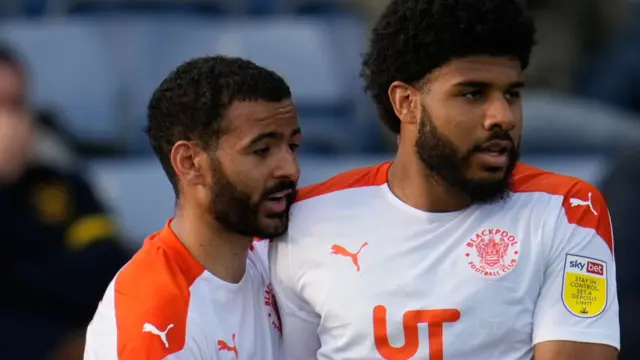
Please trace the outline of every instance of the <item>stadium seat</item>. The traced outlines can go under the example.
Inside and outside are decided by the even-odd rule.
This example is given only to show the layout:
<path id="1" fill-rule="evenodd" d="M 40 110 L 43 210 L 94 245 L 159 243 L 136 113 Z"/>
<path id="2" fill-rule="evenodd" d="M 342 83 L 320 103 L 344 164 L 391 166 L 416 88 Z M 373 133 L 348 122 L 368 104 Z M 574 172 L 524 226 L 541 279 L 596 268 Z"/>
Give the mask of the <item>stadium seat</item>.
<path id="1" fill-rule="evenodd" d="M 95 187 L 97 194 L 108 206 L 113 213 L 126 239 L 133 248 L 139 246 L 147 235 L 161 228 L 166 220 L 174 214 L 175 199 L 171 186 L 156 158 L 145 158 L 143 159 L 97 160 L 88 162 L 87 167 L 88 178 Z"/>
<path id="2" fill-rule="evenodd" d="M 348 10 L 347 1 L 343 0 L 270 0 L 273 4 L 275 11 L 282 13 L 292 13 L 309 15 L 332 14 L 346 13 Z M 264 0 L 252 0 L 255 1 L 266 1 Z"/>
<path id="3" fill-rule="evenodd" d="M 0 25 L 0 37 L 12 44 L 24 58 L 27 65 L 32 88 L 33 101 L 39 106 L 52 108 L 60 114 L 61 125 L 74 136 L 85 141 L 93 141 L 106 144 L 116 141 L 119 133 L 117 125 L 119 104 L 118 96 L 119 86 L 110 63 L 110 57 L 94 28 L 89 24 L 49 20 L 47 21 L 15 21 L 5 22 Z"/>
<path id="4" fill-rule="evenodd" d="M 527 91 L 524 98 L 524 135 L 523 148 L 524 152 L 585 152 L 614 154 L 640 143 L 640 117 L 600 103 L 562 93 L 545 91 Z"/>
<path id="5" fill-rule="evenodd" d="M 355 104 L 351 95 L 351 89 L 340 67 L 340 60 L 332 43 L 331 25 L 321 20 L 284 18 L 266 19 L 224 19 L 217 21 L 206 20 L 190 17 L 159 20 L 145 46 L 146 52 L 134 51 L 141 57 L 131 63 L 135 67 L 130 80 L 132 118 L 136 128 L 141 128 L 146 114 L 146 106 L 153 90 L 172 69 L 189 58 L 211 54 L 222 54 L 246 57 L 281 74 L 290 84 L 301 117 L 305 123 L 316 122 L 317 126 L 309 126 L 305 133 L 305 141 L 311 149 L 317 135 L 319 147 L 326 147 L 327 133 L 336 134 L 331 129 L 340 129 L 336 138 L 343 136 L 349 139 L 342 147 L 331 147 L 339 151 L 350 148 L 354 152 L 364 140 L 360 140 L 353 119 Z M 135 142 L 142 145 L 142 149 L 148 149 L 143 142 Z"/>
<path id="6" fill-rule="evenodd" d="M 209 15 L 230 12 L 234 12 L 238 13 L 244 10 L 244 0 L 130 0 L 49 0 L 48 13 L 55 15 L 79 15 L 120 14 L 135 13 L 176 14 L 180 13 L 203 14 Z"/>
<path id="7" fill-rule="evenodd" d="M 24 14 L 23 2 L 20 0 L 5 0 L 0 2 L 0 16 L 5 17 L 13 17 L 25 15 Z"/>

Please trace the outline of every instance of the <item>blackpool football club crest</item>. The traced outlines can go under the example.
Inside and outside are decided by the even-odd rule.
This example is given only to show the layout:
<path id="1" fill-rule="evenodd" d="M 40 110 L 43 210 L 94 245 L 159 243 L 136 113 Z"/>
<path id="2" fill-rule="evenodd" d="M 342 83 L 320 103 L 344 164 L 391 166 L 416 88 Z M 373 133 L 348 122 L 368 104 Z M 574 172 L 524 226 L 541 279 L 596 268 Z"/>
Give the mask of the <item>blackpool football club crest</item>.
<path id="1" fill-rule="evenodd" d="M 266 308 L 267 314 L 272 327 L 275 331 L 281 335 L 282 333 L 280 318 L 280 314 L 278 308 L 275 296 L 274 290 L 270 282 L 264 292 L 264 304 Z"/>
<path id="2" fill-rule="evenodd" d="M 478 232 L 466 242 L 464 250 L 468 265 L 474 272 L 487 277 L 494 278 L 504 275 L 511 271 L 516 266 L 520 251 L 520 244 L 515 235 L 504 229 L 494 228 L 496 229 L 484 229 Z"/>

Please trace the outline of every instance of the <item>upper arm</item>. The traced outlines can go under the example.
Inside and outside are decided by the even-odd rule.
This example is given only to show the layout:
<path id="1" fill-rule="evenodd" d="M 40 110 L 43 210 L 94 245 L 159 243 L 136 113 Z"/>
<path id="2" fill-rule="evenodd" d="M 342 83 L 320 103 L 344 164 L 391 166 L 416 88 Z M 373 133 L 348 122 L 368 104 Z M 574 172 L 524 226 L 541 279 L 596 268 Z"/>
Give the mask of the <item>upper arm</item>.
<path id="1" fill-rule="evenodd" d="M 314 360 L 320 347 L 320 341 L 318 335 L 318 329 L 320 321 L 320 317 L 311 307 L 307 301 L 303 298 L 298 290 L 297 281 L 300 269 L 296 267 L 290 250 L 289 235 L 286 235 L 282 238 L 274 240 L 270 249 L 270 257 L 271 279 L 274 289 L 281 319 L 283 339 L 283 360 Z"/>
<path id="2" fill-rule="evenodd" d="M 189 298 L 184 298 L 182 293 L 172 289 L 171 283 L 154 281 L 153 277 L 142 283 L 136 280 L 140 276 L 130 277 L 126 266 L 109 286 L 87 330 L 85 352 L 85 360 L 160 360 L 164 359 L 181 360 L 209 359 L 205 354 L 211 351 L 205 330 L 201 325 L 198 312 L 193 311 Z M 163 289 L 157 289 L 157 285 L 164 285 Z"/>
<path id="3" fill-rule="evenodd" d="M 185 332 L 183 324 L 158 319 L 148 323 L 138 321 L 134 322 L 140 327 L 133 327 L 133 323 L 116 325 L 115 316 L 100 314 L 100 310 L 88 328 L 86 342 L 84 360 L 160 360 L 164 359 L 177 360 L 203 360 L 212 358 L 205 356 L 207 349 L 204 334 L 196 325 L 197 319 L 190 319 Z M 159 335 L 143 330 L 145 326 L 151 326 L 161 332 L 166 332 L 165 340 Z"/>
<path id="4" fill-rule="evenodd" d="M 535 345 L 534 360 L 617 360 L 618 349 L 611 346 L 602 344 L 586 343 L 567 341 L 549 341 Z"/>
<path id="5" fill-rule="evenodd" d="M 580 354 L 585 354 L 579 359 L 608 359 L 607 354 L 615 354 L 620 345 L 620 337 L 615 263 L 613 255 L 613 238 L 608 210 L 601 194 L 592 186 L 585 183 L 578 183 L 565 197 L 554 226 L 548 230 L 547 246 L 549 251 L 543 281 L 534 313 L 533 334 L 533 341 L 535 345 L 536 359 L 572 359 Z M 582 203 L 576 206 L 576 200 L 588 201 L 590 197 L 592 207 Z M 599 357 L 595 354 L 601 354 L 606 357 Z"/>

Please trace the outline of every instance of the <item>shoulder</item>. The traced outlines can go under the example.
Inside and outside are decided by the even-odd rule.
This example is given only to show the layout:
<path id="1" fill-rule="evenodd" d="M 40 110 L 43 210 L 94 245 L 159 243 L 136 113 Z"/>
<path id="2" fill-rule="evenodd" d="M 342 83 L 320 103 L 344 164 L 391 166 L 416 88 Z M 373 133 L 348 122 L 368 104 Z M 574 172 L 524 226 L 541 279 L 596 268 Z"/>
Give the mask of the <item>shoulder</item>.
<path id="1" fill-rule="evenodd" d="M 269 269 L 268 260 L 269 246 L 270 240 L 268 239 L 255 238 L 249 249 L 250 250 L 247 257 L 247 261 L 253 264 L 259 271 L 263 277 L 266 283 L 269 278 Z"/>
<path id="2" fill-rule="evenodd" d="M 545 193 L 551 195 L 565 196 L 581 195 L 585 192 L 599 192 L 595 186 L 581 179 L 544 170 L 523 163 L 519 163 L 516 167 L 513 174 L 513 179 L 512 190 L 517 193 L 538 192 Z"/>
<path id="3" fill-rule="evenodd" d="M 318 234 L 329 228 L 333 229 L 340 228 L 345 221 L 351 226 L 355 225 L 351 221 L 356 214 L 366 217 L 362 211 L 372 211 L 377 208 L 374 202 L 379 198 L 374 195 L 379 187 L 387 182 L 387 176 L 391 163 L 387 162 L 372 166 L 353 169 L 336 175 L 322 182 L 299 189 L 294 203 L 290 212 L 290 221 L 287 233 L 272 243 L 271 252 L 276 253 L 280 248 L 280 254 L 293 242 L 305 241 L 312 238 L 312 233 Z M 269 255 L 273 259 L 275 254 Z"/>
<path id="4" fill-rule="evenodd" d="M 295 202 L 300 203 L 308 200 L 337 192 L 353 189 L 374 186 L 380 186 L 387 182 L 387 173 L 392 163 L 387 162 L 373 166 L 354 169 L 341 173 L 330 178 L 323 182 L 305 187 L 299 190 Z"/>
<path id="5" fill-rule="evenodd" d="M 40 164 L 29 167 L 23 178 L 43 182 L 63 182 L 75 185 L 85 185 L 86 181 L 80 173 L 75 171 L 61 169 Z"/>
<path id="6" fill-rule="evenodd" d="M 374 207 L 372 202 L 379 198 L 372 194 L 378 194 L 379 187 L 387 182 L 387 173 L 392 163 L 384 163 L 373 166 L 360 168 L 347 171 L 334 176 L 322 182 L 302 188 L 298 191 L 295 201 L 291 208 L 290 217 L 289 234 L 293 233 L 306 232 L 310 226 L 317 227 L 318 223 L 330 223 L 334 225 L 338 222 L 345 221 L 347 217 L 353 217 L 353 213 Z"/>
<path id="7" fill-rule="evenodd" d="M 118 274 L 114 281 L 114 305 L 118 337 L 118 353 L 126 352 L 134 357 L 143 354 L 155 354 L 150 358 L 162 358 L 167 355 L 178 352 L 184 348 L 187 341 L 187 319 L 195 309 L 190 308 L 192 287 L 203 272 L 202 268 L 176 257 L 168 248 L 155 243 L 160 240 L 158 232 L 147 239 L 144 246 Z"/>
<path id="8" fill-rule="evenodd" d="M 611 250 L 613 242 L 608 209 L 604 198 L 599 190 L 593 185 L 583 180 L 573 177 L 542 170 L 535 167 L 520 163 L 514 171 L 511 189 L 515 194 L 532 195 L 537 194 L 549 201 L 541 201 L 550 206 L 556 207 L 557 212 L 551 211 L 549 215 L 559 213 L 565 216 L 560 220 L 566 224 L 594 230 L 607 244 Z"/>

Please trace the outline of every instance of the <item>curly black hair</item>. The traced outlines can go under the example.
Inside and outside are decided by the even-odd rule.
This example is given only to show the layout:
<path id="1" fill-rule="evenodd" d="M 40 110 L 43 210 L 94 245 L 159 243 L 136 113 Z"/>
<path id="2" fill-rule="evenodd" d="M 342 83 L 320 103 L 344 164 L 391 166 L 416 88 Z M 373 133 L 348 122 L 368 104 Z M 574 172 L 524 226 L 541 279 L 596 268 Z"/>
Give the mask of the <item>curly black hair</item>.
<path id="1" fill-rule="evenodd" d="M 532 19 L 524 10 L 517 0 L 392 0 L 385 10 L 372 30 L 369 50 L 363 58 L 361 75 L 365 81 L 365 90 L 369 92 L 385 125 L 396 134 L 400 132 L 400 122 L 394 111 L 388 95 L 388 90 L 393 81 L 400 81 L 410 84 L 417 84 L 435 69 L 455 58 L 477 55 L 504 56 L 513 56 L 519 60 L 523 70 L 528 66 L 530 57 L 535 41 L 535 26 Z"/>
<path id="2" fill-rule="evenodd" d="M 147 125 L 145 131 L 152 147 L 171 183 L 177 196 L 179 195 L 175 172 L 171 163 L 170 154 L 175 143 L 181 140 L 194 141 L 203 148 L 214 146 L 217 140 L 224 134 L 222 120 L 230 106 L 237 101 L 258 101 L 279 102 L 291 98 L 290 88 L 281 76 L 246 59 L 218 55 L 195 58 L 184 63 L 168 75 L 154 92 L 148 105 Z"/>

